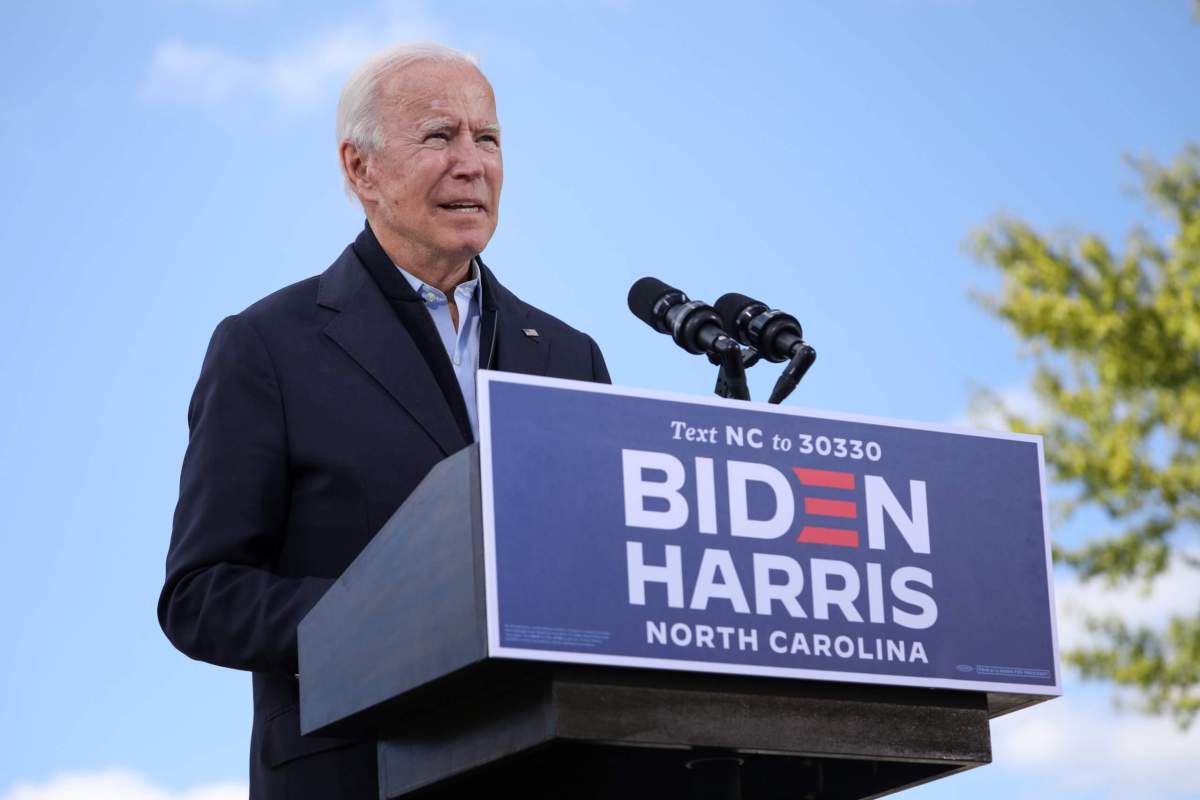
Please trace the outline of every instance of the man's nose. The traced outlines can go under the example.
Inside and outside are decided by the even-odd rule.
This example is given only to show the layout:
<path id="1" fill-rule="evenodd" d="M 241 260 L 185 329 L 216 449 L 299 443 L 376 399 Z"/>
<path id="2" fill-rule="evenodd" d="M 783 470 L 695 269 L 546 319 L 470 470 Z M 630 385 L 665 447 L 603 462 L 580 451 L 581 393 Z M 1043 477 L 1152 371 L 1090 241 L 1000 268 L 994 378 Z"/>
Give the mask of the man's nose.
<path id="1" fill-rule="evenodd" d="M 452 175 L 457 178 L 474 179 L 482 176 L 484 172 L 484 161 L 476 142 L 469 137 L 460 137 L 452 149 L 453 160 L 452 165 Z"/>

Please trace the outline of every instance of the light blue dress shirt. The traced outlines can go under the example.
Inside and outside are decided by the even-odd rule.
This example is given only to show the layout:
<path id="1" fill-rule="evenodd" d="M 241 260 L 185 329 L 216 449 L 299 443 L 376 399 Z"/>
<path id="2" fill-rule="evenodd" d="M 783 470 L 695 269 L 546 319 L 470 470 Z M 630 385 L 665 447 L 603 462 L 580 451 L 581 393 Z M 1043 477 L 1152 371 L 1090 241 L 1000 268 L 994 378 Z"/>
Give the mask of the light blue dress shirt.
<path id="1" fill-rule="evenodd" d="M 438 289 L 429 285 L 397 265 L 399 270 L 422 300 L 433 321 L 448 355 L 463 396 L 473 435 L 478 440 L 478 426 L 476 402 L 476 371 L 479 366 L 481 311 L 481 288 L 478 264 L 471 260 L 471 278 L 455 287 L 453 298 L 458 312 L 459 327 L 456 331 L 452 320 L 446 295 Z"/>

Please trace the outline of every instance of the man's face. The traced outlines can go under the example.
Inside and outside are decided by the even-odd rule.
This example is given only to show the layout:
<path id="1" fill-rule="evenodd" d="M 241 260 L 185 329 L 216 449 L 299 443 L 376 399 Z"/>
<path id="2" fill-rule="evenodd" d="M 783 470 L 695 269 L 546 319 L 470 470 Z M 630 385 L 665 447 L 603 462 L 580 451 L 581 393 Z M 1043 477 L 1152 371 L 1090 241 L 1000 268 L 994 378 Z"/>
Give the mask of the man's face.
<path id="1" fill-rule="evenodd" d="M 383 146 L 368 156 L 369 199 L 375 203 L 373 225 L 387 228 L 402 257 L 417 263 L 465 263 L 484 249 L 496 228 L 503 172 L 497 116 L 492 88 L 479 72 L 470 65 L 420 61 L 386 77 L 380 88 L 377 110 L 382 123 Z"/>

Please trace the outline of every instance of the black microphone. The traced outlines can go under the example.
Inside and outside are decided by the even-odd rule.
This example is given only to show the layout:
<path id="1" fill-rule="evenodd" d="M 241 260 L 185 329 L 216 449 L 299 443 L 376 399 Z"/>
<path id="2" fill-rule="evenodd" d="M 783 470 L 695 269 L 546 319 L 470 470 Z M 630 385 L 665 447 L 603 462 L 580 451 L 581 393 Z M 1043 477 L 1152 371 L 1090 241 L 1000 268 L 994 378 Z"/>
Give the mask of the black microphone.
<path id="1" fill-rule="evenodd" d="M 635 282 L 630 289 L 628 296 L 628 307 L 633 314 L 658 332 L 670 335 L 678 345 L 693 354 L 714 354 L 736 346 L 721 324 L 721 319 L 715 309 L 700 301 L 691 301 L 685 293 L 652 277 L 644 277 Z"/>
<path id="2" fill-rule="evenodd" d="M 769 309 L 766 304 L 738 293 L 727 293 L 717 300 L 715 308 L 723 326 L 740 343 L 753 348 L 770 362 L 781 362 L 791 359 L 796 349 L 804 344 L 801 325 L 796 318 L 782 311 Z"/>
<path id="3" fill-rule="evenodd" d="M 770 309 L 762 302 L 737 293 L 727 293 L 717 300 L 715 307 L 723 325 L 741 344 L 751 347 L 763 357 L 773 362 L 788 362 L 767 403 L 778 404 L 792 392 L 815 361 L 816 351 L 804 341 L 801 325 L 796 318 L 782 311 Z"/>

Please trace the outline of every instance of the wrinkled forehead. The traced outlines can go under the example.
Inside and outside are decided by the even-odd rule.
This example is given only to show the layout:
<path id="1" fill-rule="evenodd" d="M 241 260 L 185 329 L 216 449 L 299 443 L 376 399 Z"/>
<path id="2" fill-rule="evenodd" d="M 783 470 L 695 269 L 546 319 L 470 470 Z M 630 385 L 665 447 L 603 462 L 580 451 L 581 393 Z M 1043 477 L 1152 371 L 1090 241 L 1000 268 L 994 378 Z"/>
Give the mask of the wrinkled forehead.
<path id="1" fill-rule="evenodd" d="M 490 84 L 478 69 L 468 64 L 427 61 L 414 63 L 394 70 L 381 82 L 378 101 L 381 107 L 408 115 L 425 116 L 431 114 L 465 115 L 474 122 L 496 123 L 496 117 L 494 93 Z"/>

